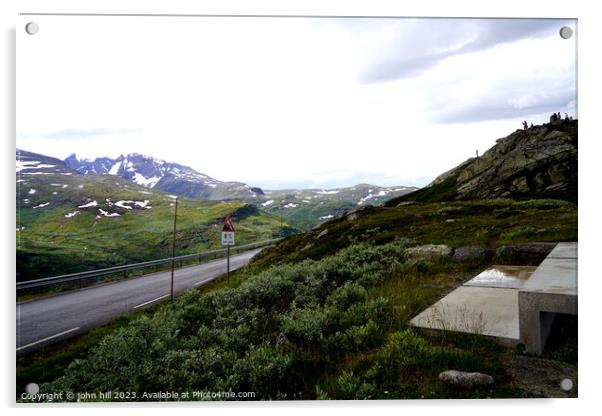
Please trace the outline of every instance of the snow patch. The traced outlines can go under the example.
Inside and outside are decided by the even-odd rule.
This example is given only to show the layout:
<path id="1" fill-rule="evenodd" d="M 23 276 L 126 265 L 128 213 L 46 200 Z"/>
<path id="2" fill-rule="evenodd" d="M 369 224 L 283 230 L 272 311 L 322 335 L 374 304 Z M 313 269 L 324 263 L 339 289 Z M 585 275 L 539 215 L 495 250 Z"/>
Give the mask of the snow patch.
<path id="1" fill-rule="evenodd" d="M 71 213 L 69 213 L 63 216 L 66 218 L 71 218 L 81 213 L 77 210 Z"/>
<path id="2" fill-rule="evenodd" d="M 319 219 L 324 220 L 334 218 L 334 216 L 332 215 L 327 215 L 325 216 L 319 217 Z"/>
<path id="3" fill-rule="evenodd" d="M 269 200 L 265 202 L 261 204 L 261 205 L 265 207 L 270 205 L 274 203 L 274 200 Z"/>
<path id="4" fill-rule="evenodd" d="M 32 190 L 31 188 L 28 192 L 29 195 L 32 195 L 36 193 L 37 191 L 37 190 L 32 188 Z"/>
<path id="5" fill-rule="evenodd" d="M 86 204 L 78 206 L 78 208 L 83 208 L 94 207 L 98 205 L 97 201 L 95 200 Z"/>
<path id="6" fill-rule="evenodd" d="M 293 203 L 290 203 L 286 205 L 282 208 L 294 208 L 298 207 L 298 205 Z"/>
<path id="7" fill-rule="evenodd" d="M 339 190 L 331 190 L 329 191 L 323 190 L 319 191 L 316 191 L 317 194 L 326 195 L 337 194 L 341 191 Z"/>
<path id="8" fill-rule="evenodd" d="M 145 177 L 139 173 L 136 172 L 133 177 L 133 181 L 138 184 L 149 188 L 153 188 L 161 179 L 161 177 L 159 176 L 148 178 Z"/>
<path id="9" fill-rule="evenodd" d="M 41 162 L 37 161 L 25 161 L 17 160 L 16 163 L 16 172 L 19 172 L 24 169 L 31 169 L 36 167 L 34 166 L 38 164 Z"/>
<path id="10" fill-rule="evenodd" d="M 111 168 L 108 172 L 109 175 L 117 175 L 119 170 L 120 165 L 121 167 L 121 162 L 116 162 Z"/>
<path id="11" fill-rule="evenodd" d="M 133 208 L 131 206 L 125 205 L 123 204 L 130 203 L 128 204 L 133 204 L 134 201 L 130 201 L 120 200 L 121 201 L 117 201 L 114 205 L 118 206 L 118 207 L 130 210 Z"/>
<path id="12" fill-rule="evenodd" d="M 47 206 L 51 203 L 47 202 L 46 203 L 42 203 L 38 205 L 33 207 L 33 209 L 42 208 Z"/>
<path id="13" fill-rule="evenodd" d="M 17 160 L 16 163 L 16 172 L 20 172 L 20 171 L 28 169 L 32 169 L 49 168 L 56 167 L 56 165 L 44 164 L 43 164 L 39 161 L 23 161 Z"/>
<path id="14" fill-rule="evenodd" d="M 114 203 L 114 205 L 119 207 L 130 210 L 134 208 L 130 205 L 135 205 L 141 208 L 144 208 L 149 209 L 153 207 L 147 205 L 151 202 L 149 200 L 141 201 L 121 200 Z"/>
<path id="15" fill-rule="evenodd" d="M 99 215 L 96 217 L 99 218 L 100 216 L 101 215 L 107 217 L 115 217 L 122 216 L 118 213 L 110 213 L 99 208 L 98 211 L 99 211 Z"/>

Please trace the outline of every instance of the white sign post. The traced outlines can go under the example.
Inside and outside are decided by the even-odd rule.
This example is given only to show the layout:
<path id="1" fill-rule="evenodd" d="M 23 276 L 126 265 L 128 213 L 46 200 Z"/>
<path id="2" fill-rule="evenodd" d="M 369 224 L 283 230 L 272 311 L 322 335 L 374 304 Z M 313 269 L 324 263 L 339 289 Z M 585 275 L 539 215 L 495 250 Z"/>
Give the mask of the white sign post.
<path id="1" fill-rule="evenodd" d="M 221 238 L 222 244 L 227 246 L 227 283 L 229 287 L 230 262 L 230 246 L 235 245 L 235 231 L 232 220 L 229 215 L 224 221 L 221 234 Z"/>

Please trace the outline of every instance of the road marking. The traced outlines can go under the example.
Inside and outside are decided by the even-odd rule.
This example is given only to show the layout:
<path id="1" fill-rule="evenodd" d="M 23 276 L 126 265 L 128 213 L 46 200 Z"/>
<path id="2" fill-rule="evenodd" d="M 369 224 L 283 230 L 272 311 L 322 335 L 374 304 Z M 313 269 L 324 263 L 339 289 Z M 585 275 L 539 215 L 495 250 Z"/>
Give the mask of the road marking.
<path id="1" fill-rule="evenodd" d="M 23 346 L 16 348 L 16 351 L 18 351 L 29 347 L 38 344 L 52 339 L 80 329 L 80 327 L 76 327 L 62 332 L 42 339 Z"/>
<path id="2" fill-rule="evenodd" d="M 136 309 L 154 302 L 169 296 L 169 294 L 168 294 L 161 296 L 152 300 L 148 301 L 133 307 L 133 309 Z"/>
<path id="3" fill-rule="evenodd" d="M 211 280 L 212 280 L 214 279 L 210 279 L 206 280 L 200 281 L 194 284 L 193 286 L 195 287 L 208 282 Z"/>

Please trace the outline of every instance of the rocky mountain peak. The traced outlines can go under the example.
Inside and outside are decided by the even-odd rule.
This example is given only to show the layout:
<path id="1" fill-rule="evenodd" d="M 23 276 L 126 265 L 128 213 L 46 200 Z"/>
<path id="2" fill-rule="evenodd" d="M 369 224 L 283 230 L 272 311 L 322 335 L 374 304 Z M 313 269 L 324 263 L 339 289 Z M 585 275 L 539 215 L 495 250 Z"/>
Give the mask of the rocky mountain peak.
<path id="1" fill-rule="evenodd" d="M 237 182 L 222 182 L 189 167 L 175 163 L 169 162 L 139 153 L 130 153 L 126 155 L 121 155 L 115 159 L 104 157 L 97 158 L 93 160 L 79 159 L 75 153 L 65 159 L 65 164 L 78 172 L 85 174 L 116 175 L 146 187 L 153 188 L 178 195 L 195 198 L 220 199 L 238 199 L 249 200 L 265 195 L 261 189 Z"/>
<path id="2" fill-rule="evenodd" d="M 423 201 L 431 201 L 503 198 L 556 198 L 577 202 L 577 172 L 578 120 L 557 120 L 549 123 L 515 131 L 506 137 L 498 139 L 495 145 L 481 156 L 471 158 L 449 171 L 442 174 L 427 186 L 418 191 L 393 200 L 388 204 L 393 204 L 408 200 Z"/>

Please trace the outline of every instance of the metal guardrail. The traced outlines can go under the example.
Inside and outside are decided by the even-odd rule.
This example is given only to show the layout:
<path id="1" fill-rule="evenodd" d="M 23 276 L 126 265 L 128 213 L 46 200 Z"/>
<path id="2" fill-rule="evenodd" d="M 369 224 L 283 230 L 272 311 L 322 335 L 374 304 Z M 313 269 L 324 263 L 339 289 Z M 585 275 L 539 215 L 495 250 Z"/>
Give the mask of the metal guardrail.
<path id="1" fill-rule="evenodd" d="M 20 290 L 79 280 L 94 277 L 117 273 L 170 263 L 173 261 L 183 261 L 204 258 L 227 252 L 227 248 L 210 251 L 167 258 L 143 262 L 88 271 L 57 276 L 19 282 L 16 285 L 16 289 Z M 276 243 L 284 238 L 277 238 L 275 239 L 267 240 L 239 246 L 232 246 L 231 251 L 237 252 L 250 250 L 255 248 L 264 247 Z"/>

